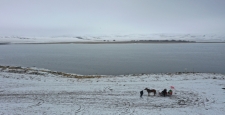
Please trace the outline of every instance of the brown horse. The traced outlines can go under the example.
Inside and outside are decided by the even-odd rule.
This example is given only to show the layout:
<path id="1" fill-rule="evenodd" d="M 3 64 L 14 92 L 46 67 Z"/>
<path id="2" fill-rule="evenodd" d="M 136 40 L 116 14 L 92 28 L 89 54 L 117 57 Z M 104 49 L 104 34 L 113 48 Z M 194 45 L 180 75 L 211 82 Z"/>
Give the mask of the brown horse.
<path id="1" fill-rule="evenodd" d="M 155 89 L 151 89 L 145 88 L 144 91 L 145 89 L 148 93 L 148 96 L 150 96 L 150 93 L 153 92 L 155 97 L 156 91 Z"/>

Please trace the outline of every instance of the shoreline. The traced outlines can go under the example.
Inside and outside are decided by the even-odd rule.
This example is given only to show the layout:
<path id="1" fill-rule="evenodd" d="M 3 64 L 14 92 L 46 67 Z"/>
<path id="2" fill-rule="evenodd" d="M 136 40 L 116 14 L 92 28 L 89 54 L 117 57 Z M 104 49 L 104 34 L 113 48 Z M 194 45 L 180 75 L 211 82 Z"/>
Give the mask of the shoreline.
<path id="1" fill-rule="evenodd" d="M 173 75 L 190 74 L 202 73 L 211 74 L 216 74 L 225 75 L 221 73 L 205 72 L 175 72 L 169 73 L 171 72 L 159 73 L 143 73 L 129 74 L 113 75 L 94 75 L 96 74 L 90 75 L 85 75 L 73 73 L 68 73 L 64 72 L 56 71 L 51 70 L 42 68 L 30 67 L 13 66 L 4 66 L 0 65 L 0 72 L 18 73 L 24 74 L 28 74 L 43 75 L 43 73 L 45 73 L 57 75 L 61 75 L 62 77 L 71 78 L 98 78 L 110 76 L 134 76 L 151 75 Z"/>
<path id="2" fill-rule="evenodd" d="M 168 42 L 164 42 L 158 41 L 160 42 L 155 41 L 157 42 L 145 41 L 108 41 L 104 42 L 100 41 L 86 41 L 88 42 L 80 41 L 76 41 L 74 42 L 16 42 L 18 43 L 9 42 L 5 43 L 4 41 L 4 43 L 0 43 L 0 45 L 4 45 L 17 44 L 173 44 L 188 43 L 188 44 L 193 43 L 218 43 L 222 44 L 225 43 L 225 42 L 194 42 L 196 41 L 190 42 L 177 42 L 179 41 L 175 42 L 177 41 L 173 42 L 174 41 Z"/>

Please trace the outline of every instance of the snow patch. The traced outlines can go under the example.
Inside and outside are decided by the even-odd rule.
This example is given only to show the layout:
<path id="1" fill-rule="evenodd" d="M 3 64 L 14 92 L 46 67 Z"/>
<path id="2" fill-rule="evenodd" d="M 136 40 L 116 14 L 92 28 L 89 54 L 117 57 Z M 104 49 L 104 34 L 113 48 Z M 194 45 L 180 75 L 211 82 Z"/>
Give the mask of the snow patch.
<path id="1" fill-rule="evenodd" d="M 168 115 L 181 114 L 201 114 L 208 115 L 215 114 L 222 115 L 225 111 L 224 93 L 225 93 L 224 87 L 225 75 L 220 74 L 200 73 L 163 74 L 153 74 L 133 75 L 107 76 L 87 78 L 74 78 L 64 77 L 60 74 L 49 72 L 51 70 L 39 69 L 33 68 L 29 70 L 31 72 L 20 72 L 10 71 L 14 68 L 0 69 L 0 107 L 1 109 L 0 114 L 21 114 L 25 115 L 36 114 L 92 114 L 132 114 L 136 115 L 143 114 L 164 114 Z M 147 92 L 145 91 L 142 99 L 138 93 L 145 88 L 155 89 L 159 92 L 166 88 L 169 89 L 171 85 L 175 87 L 175 91 L 173 95 L 168 97 L 162 97 L 158 95 L 154 96 L 152 95 L 148 96 Z M 38 74 L 32 74 L 32 71 L 36 71 Z M 21 70 L 25 69 L 16 68 Z M 43 72 L 42 70 L 46 71 L 48 72 Z"/>

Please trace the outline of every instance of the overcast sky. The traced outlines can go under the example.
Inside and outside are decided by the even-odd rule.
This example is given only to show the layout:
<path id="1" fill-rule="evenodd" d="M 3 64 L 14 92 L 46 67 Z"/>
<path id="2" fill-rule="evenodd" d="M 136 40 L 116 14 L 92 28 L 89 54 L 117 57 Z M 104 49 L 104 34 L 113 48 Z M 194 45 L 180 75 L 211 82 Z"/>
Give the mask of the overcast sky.
<path id="1" fill-rule="evenodd" d="M 163 33 L 220 33 L 224 34 L 225 30 L 225 0 L 0 0 L 0 35 L 36 35 L 34 36 L 42 35 L 71 35 L 94 34 L 140 34 Z"/>

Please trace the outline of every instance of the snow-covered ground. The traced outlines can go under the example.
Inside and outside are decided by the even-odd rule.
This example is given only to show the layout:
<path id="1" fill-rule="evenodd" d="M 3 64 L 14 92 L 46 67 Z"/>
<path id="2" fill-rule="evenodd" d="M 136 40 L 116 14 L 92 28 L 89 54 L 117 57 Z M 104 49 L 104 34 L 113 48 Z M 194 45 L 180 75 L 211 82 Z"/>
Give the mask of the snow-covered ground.
<path id="1" fill-rule="evenodd" d="M 84 76 L 82 78 L 77 75 L 54 72 L 48 70 L 31 68 L 18 68 L 0 67 L 0 114 L 3 115 L 7 114 L 28 115 L 38 115 L 42 114 L 51 115 L 58 115 L 62 114 L 69 115 L 112 115 L 110 114 L 121 115 L 129 114 L 138 115 L 145 115 L 149 114 L 154 115 L 201 115 L 224 115 L 225 111 L 225 97 L 224 99 L 225 91 L 225 75 L 208 73 L 196 73 L 158 74 L 138 75 L 104 76 L 101 77 L 97 76 L 93 78 L 88 78 Z M 156 89 L 157 91 L 161 91 L 165 88 L 169 89 L 171 85 L 175 87 L 175 91 L 173 95 L 169 97 L 162 97 L 158 95 L 154 96 L 148 96 L 147 92 L 144 90 L 143 98 L 140 98 L 140 91 L 147 87 L 151 89 Z M 182 104 L 178 102 L 182 100 Z"/>
<path id="2" fill-rule="evenodd" d="M 15 43 L 38 43 L 57 42 L 105 42 L 122 41 L 141 40 L 185 40 L 189 41 L 206 42 L 225 42 L 225 35 L 215 34 L 129 34 L 125 35 L 119 34 L 116 35 L 114 34 L 110 35 L 92 35 L 72 36 L 60 36 L 48 37 L 28 36 L 0 36 L 0 43 L 6 42 Z"/>

